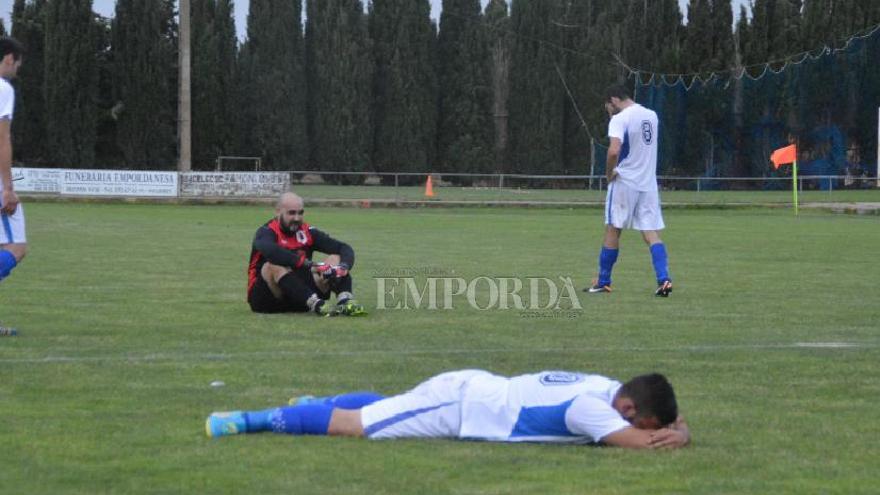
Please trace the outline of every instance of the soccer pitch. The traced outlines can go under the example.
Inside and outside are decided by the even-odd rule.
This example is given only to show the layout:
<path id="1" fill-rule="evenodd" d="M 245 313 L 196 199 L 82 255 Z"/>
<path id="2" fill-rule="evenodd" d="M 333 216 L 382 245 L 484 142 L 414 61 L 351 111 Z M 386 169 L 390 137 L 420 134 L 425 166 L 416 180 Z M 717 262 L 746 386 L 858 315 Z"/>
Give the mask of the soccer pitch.
<path id="1" fill-rule="evenodd" d="M 313 200 L 396 201 L 466 202 L 470 203 L 495 202 L 546 204 L 560 203 L 575 204 L 581 203 L 604 204 L 606 194 L 605 190 L 587 190 L 582 187 L 570 189 L 547 189 L 480 187 L 434 186 L 435 197 L 426 199 L 424 187 L 404 186 L 399 187 L 383 186 L 347 186 L 302 184 L 294 187 L 300 195 Z M 790 205 L 793 200 L 789 183 L 781 183 L 778 190 L 725 191 L 667 190 L 660 191 L 663 205 L 707 205 L 711 206 L 756 205 Z M 873 189 L 861 189 L 855 190 L 838 189 L 829 191 L 807 190 L 799 192 L 799 200 L 802 204 L 819 203 L 880 202 L 880 191 Z"/>
<path id="2" fill-rule="evenodd" d="M 253 232 L 272 215 L 270 206 L 198 206 L 25 203 L 31 253 L 0 287 L 0 322 L 20 328 L 18 337 L 0 337 L 0 493 L 601 493 L 873 493 L 879 482 L 875 422 L 880 386 L 876 372 L 880 354 L 877 251 L 880 244 L 880 217 L 806 212 L 796 219 L 788 209 L 667 210 L 665 234 L 676 291 L 667 299 L 653 298 L 654 280 L 648 252 L 637 233 L 624 233 L 612 294 L 578 295 L 583 310 L 558 318 L 553 311 L 477 310 L 464 303 L 451 310 L 377 310 L 377 277 L 411 273 L 461 277 L 573 277 L 578 291 L 592 278 L 602 233 L 602 209 L 339 209 L 307 207 L 306 220 L 356 248 L 355 293 L 372 313 L 361 319 L 251 314 L 244 300 L 245 270 Z M 393 441 L 269 435 L 206 439 L 203 420 L 211 411 L 266 408 L 286 403 L 289 396 L 363 390 L 396 394 L 443 370 L 481 367 L 506 375 L 556 368 L 594 372 L 625 380 L 642 372 L 659 371 L 670 377 L 693 435 L 693 446 L 673 452 L 638 452 L 607 448 L 420 440 Z"/>

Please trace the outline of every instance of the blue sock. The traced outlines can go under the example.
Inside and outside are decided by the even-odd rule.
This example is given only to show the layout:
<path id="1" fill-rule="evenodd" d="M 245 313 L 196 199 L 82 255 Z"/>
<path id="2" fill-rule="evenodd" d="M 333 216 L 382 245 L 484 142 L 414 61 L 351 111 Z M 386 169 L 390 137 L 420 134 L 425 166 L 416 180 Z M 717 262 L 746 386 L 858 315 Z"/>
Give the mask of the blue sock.
<path id="1" fill-rule="evenodd" d="M 272 430 L 272 417 L 280 408 L 273 408 L 260 411 L 252 411 L 244 412 L 247 433 L 251 433 Z"/>
<path id="2" fill-rule="evenodd" d="M 611 275 L 614 263 L 615 263 L 618 257 L 619 249 L 614 249 L 603 246 L 599 258 L 599 269 L 598 286 L 611 286 Z"/>
<path id="3" fill-rule="evenodd" d="M 15 256 L 11 252 L 4 250 L 0 250 L 0 280 L 2 280 L 10 274 L 12 270 L 16 267 L 17 263 Z"/>
<path id="4" fill-rule="evenodd" d="M 667 280 L 672 281 L 668 271 L 668 259 L 665 244 L 661 242 L 650 246 L 650 250 L 657 280 L 658 285 L 659 284 Z"/>
<path id="5" fill-rule="evenodd" d="M 274 410 L 271 416 L 271 430 L 276 433 L 282 433 L 294 435 L 326 435 L 327 433 L 333 409 L 329 404 L 306 404 L 304 405 L 282 407 Z"/>
<path id="6" fill-rule="evenodd" d="M 385 397 L 374 392 L 361 391 L 363 392 L 358 392 L 342 394 L 329 398 L 331 405 L 337 408 L 344 409 L 359 409 L 384 398 Z"/>

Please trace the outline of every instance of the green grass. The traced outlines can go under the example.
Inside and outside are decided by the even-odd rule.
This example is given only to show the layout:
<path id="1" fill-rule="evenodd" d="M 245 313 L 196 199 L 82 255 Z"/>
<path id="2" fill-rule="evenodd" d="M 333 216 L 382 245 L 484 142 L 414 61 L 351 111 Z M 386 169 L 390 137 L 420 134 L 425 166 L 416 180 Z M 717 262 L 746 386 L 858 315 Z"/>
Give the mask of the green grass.
<path id="1" fill-rule="evenodd" d="M 575 189 L 540 189 L 509 187 L 502 188 L 488 187 L 435 186 L 432 201 L 462 201 L 485 202 L 495 201 L 549 203 L 555 202 L 578 203 L 604 203 L 606 192 L 597 190 Z M 292 187 L 305 198 L 327 200 L 414 201 L 425 201 L 424 187 L 406 186 L 347 186 L 300 184 Z M 690 191 L 684 190 L 662 191 L 661 196 L 664 204 L 701 204 L 705 205 L 780 204 L 792 204 L 792 193 L 789 189 L 772 191 Z M 830 191 L 806 190 L 799 194 L 800 203 L 880 202 L 880 190 L 876 189 L 861 190 L 834 190 Z"/>
<path id="2" fill-rule="evenodd" d="M 788 210 L 668 210 L 665 234 L 677 289 L 667 301 L 653 298 L 653 275 L 647 251 L 636 234 L 625 234 L 613 294 L 580 298 L 584 310 L 573 318 L 527 318 L 520 311 L 477 311 L 464 304 L 451 311 L 377 311 L 362 319 L 319 319 L 305 315 L 252 315 L 244 302 L 245 268 L 252 233 L 270 214 L 267 207 L 27 203 L 30 255 L 0 287 L 0 321 L 20 328 L 20 336 L 0 338 L 0 493 L 458 493 L 873 493 L 878 484 L 875 414 L 880 395 L 877 266 L 880 218 L 808 212 L 795 220 Z M 552 368 L 593 371 L 623 379 L 652 369 L 666 373 L 675 385 L 682 410 L 691 423 L 695 445 L 676 452 L 639 452 L 583 447 L 416 440 L 380 442 L 351 439 L 257 435 L 208 440 L 202 422 L 210 411 L 278 406 L 291 395 L 369 389 L 395 394 L 440 371 L 480 366 L 506 375 Z M 359 255 L 354 272 L 357 295 L 369 306 L 376 306 L 376 276 L 407 270 L 435 271 L 457 276 L 573 276 L 579 288 L 589 282 L 601 239 L 601 210 L 472 209 L 408 210 L 313 208 L 307 213 L 310 222 L 352 244 Z M 797 347 L 798 342 L 848 342 L 851 348 Z M 224 380 L 226 387 L 210 388 L 212 380 Z"/>

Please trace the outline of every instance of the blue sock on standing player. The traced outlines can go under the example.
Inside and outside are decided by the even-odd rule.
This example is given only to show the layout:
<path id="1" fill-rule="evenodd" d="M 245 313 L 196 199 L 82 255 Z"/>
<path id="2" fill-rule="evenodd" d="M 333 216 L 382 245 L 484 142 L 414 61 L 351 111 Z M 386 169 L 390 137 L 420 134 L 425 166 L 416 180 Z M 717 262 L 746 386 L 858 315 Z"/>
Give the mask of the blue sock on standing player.
<path id="1" fill-rule="evenodd" d="M 651 257 L 657 280 L 658 285 L 666 281 L 671 281 L 668 269 L 668 258 L 666 249 L 664 243 L 660 242 L 650 246 Z"/>
<path id="2" fill-rule="evenodd" d="M 7 277 L 16 266 L 17 265 L 17 261 L 14 255 L 10 252 L 6 250 L 0 250 L 0 281 Z"/>
<path id="3" fill-rule="evenodd" d="M 599 264 L 598 285 L 601 287 L 611 285 L 611 275 L 613 267 L 618 257 L 619 249 L 614 249 L 603 246 L 600 253 L 599 260 Z"/>

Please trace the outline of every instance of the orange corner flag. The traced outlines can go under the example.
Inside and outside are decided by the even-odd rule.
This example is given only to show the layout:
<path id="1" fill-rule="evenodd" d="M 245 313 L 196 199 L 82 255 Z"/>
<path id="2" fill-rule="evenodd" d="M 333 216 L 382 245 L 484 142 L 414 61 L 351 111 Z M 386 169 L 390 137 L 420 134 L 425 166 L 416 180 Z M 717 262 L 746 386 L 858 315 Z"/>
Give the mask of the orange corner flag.
<path id="1" fill-rule="evenodd" d="M 424 193 L 426 197 L 434 197 L 434 195 L 432 183 L 432 179 L 430 175 L 428 175 L 427 180 L 425 186 L 425 193 Z"/>
<path id="2" fill-rule="evenodd" d="M 793 143 L 792 145 L 775 150 L 772 154 L 770 158 L 774 165 L 774 169 L 778 169 L 780 166 L 796 162 L 797 158 L 797 146 Z"/>

